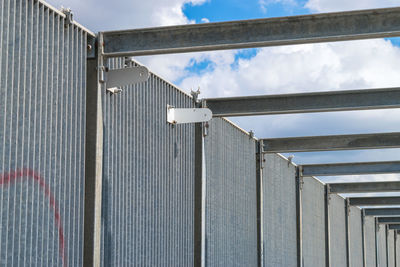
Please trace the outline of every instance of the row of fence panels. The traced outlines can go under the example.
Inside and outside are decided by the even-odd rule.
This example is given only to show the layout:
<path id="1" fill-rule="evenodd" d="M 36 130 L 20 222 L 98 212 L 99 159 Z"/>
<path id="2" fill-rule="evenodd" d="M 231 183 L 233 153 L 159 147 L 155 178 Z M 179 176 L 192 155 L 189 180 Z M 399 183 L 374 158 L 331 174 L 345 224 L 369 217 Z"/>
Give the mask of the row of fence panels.
<path id="1" fill-rule="evenodd" d="M 262 177 L 258 177 L 257 162 L 257 140 L 227 120 L 214 118 L 208 125 L 203 140 L 195 139 L 195 124 L 173 125 L 166 123 L 167 104 L 185 108 L 195 107 L 193 99 L 168 82 L 151 73 L 147 82 L 125 87 L 119 95 L 102 92 L 104 133 L 103 150 L 101 241 L 101 266 L 195 266 L 195 215 L 201 211 L 204 225 L 202 254 L 205 266 L 257 266 L 259 257 L 258 244 L 262 239 L 262 266 L 296 266 L 300 260 L 304 266 L 324 266 L 329 259 L 331 266 L 362 266 L 364 258 L 367 266 L 393 264 L 400 246 L 395 246 L 399 241 L 394 232 L 376 226 L 373 218 L 367 217 L 362 222 L 360 209 L 353 207 L 347 212 L 344 199 L 336 195 L 326 196 L 325 185 L 315 178 L 304 178 L 301 187 L 302 203 L 298 203 L 296 166 L 279 154 L 267 154 L 260 165 Z M 88 32 L 75 24 L 67 25 L 65 16 L 40 1 L 32 0 L 2 0 L 0 4 L 0 91 L 0 266 L 83 266 L 83 252 L 86 95 L 86 65 Z M 196 208 L 196 177 L 195 172 L 196 142 L 204 142 L 203 187 L 204 204 L 200 210 Z M 134 64 L 129 60 L 119 58 L 106 61 L 107 67 L 114 69 Z M 302 258 L 299 258 L 298 204 L 301 204 Z"/>

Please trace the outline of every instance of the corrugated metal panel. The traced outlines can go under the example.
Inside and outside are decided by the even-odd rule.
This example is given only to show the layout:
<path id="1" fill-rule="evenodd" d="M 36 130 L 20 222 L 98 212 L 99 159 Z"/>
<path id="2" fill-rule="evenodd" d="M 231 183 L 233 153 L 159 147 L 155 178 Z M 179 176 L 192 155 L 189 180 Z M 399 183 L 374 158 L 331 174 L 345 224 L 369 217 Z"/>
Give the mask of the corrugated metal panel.
<path id="1" fill-rule="evenodd" d="M 234 127 L 224 119 L 213 119 L 209 125 L 209 135 L 205 137 L 206 187 L 206 266 L 257 266 L 257 253 L 256 176 L 256 161 L 255 140 L 251 138 L 240 130 Z"/>
<path id="2" fill-rule="evenodd" d="M 103 99 L 104 125 L 103 200 L 102 217 L 102 266 L 161 266 L 193 266 L 194 160 L 194 124 L 171 126 L 166 121 L 166 108 L 168 104 L 178 107 L 194 107 L 192 99 L 167 82 L 152 74 L 147 82 L 124 88 L 122 93 L 114 95 L 104 92 Z M 115 59 L 108 62 L 110 69 L 123 67 L 124 63 L 122 59 Z"/>
<path id="3" fill-rule="evenodd" d="M 376 267 L 376 255 L 375 234 L 375 222 L 374 217 L 372 217 L 368 216 L 364 218 L 364 233 L 365 251 L 366 267 Z"/>
<path id="4" fill-rule="evenodd" d="M 350 236 L 350 265 L 353 267 L 362 267 L 363 265 L 362 234 L 362 230 L 361 211 L 358 207 L 352 206 L 350 206 L 349 218 Z"/>
<path id="5" fill-rule="evenodd" d="M 395 254 L 394 237 L 394 230 L 389 230 L 388 233 L 387 241 L 388 247 L 388 267 L 394 267 L 395 265 Z"/>
<path id="6" fill-rule="evenodd" d="M 87 33 L 73 25 L 65 27 L 65 22 L 63 16 L 39 2 L 32 0 L 2 0 L 0 7 L 0 140 L 0 266 L 62 266 L 62 259 L 66 258 L 64 266 L 82 266 L 83 210 L 85 106 L 86 60 L 86 43 Z"/>
<path id="7" fill-rule="evenodd" d="M 339 267 L 347 265 L 346 238 L 345 213 L 345 202 L 343 198 L 337 195 L 330 195 L 329 207 L 330 233 L 330 260 L 331 266 Z"/>
<path id="8" fill-rule="evenodd" d="M 264 266 L 296 266 L 297 262 L 296 203 L 296 167 L 280 156 L 275 154 L 265 154 L 265 166 L 263 170 L 263 214 Z"/>
<path id="9" fill-rule="evenodd" d="M 304 183 L 302 191 L 302 209 L 303 215 L 302 219 L 303 241 L 303 261 L 305 267 L 321 266 L 325 266 L 325 200 L 324 185 L 314 178 L 308 177 L 304 177 Z"/>
<path id="10" fill-rule="evenodd" d="M 377 234 L 377 238 L 378 254 L 377 263 L 378 261 L 378 266 L 387 266 L 387 258 L 386 235 L 385 225 L 380 225 Z"/>

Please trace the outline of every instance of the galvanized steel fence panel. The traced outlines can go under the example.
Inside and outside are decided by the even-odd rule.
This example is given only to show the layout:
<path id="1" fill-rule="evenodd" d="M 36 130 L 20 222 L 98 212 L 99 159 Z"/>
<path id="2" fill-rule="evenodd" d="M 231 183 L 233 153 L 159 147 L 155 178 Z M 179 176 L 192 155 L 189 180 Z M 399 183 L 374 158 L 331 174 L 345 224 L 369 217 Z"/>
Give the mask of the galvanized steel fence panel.
<path id="1" fill-rule="evenodd" d="M 389 230 L 387 236 L 388 256 L 388 267 L 395 267 L 395 252 L 394 235 L 394 230 Z"/>
<path id="2" fill-rule="evenodd" d="M 302 218 L 303 248 L 303 266 L 307 267 L 318 266 L 325 266 L 326 255 L 325 250 L 325 197 L 324 185 L 316 179 L 311 177 L 304 177 L 304 182 L 302 190 L 302 210 L 303 214 Z"/>
<path id="3" fill-rule="evenodd" d="M 152 74 L 147 82 L 125 87 L 120 94 L 103 93 L 104 140 L 103 175 L 102 232 L 101 252 L 102 258 L 102 266 L 158 266 L 162 265 L 177 266 L 193 266 L 194 160 L 194 124 L 172 126 L 166 122 L 166 108 L 168 104 L 185 108 L 194 107 L 193 100 L 169 83 Z M 108 61 L 110 69 L 125 67 L 123 58 Z"/>
<path id="4" fill-rule="evenodd" d="M 375 221 L 374 217 L 373 217 L 368 216 L 364 218 L 364 235 L 365 257 L 365 266 L 368 267 L 376 267 L 376 247 L 375 240 L 376 242 L 375 235 Z"/>
<path id="5" fill-rule="evenodd" d="M 331 194 L 329 202 L 329 210 L 330 240 L 330 262 L 331 266 L 346 266 L 347 255 L 346 246 L 346 230 L 345 221 L 346 217 L 345 212 L 345 200 L 341 197 L 337 195 Z"/>
<path id="6" fill-rule="evenodd" d="M 206 191 L 206 208 L 205 227 L 206 231 L 205 248 L 206 266 L 257 266 L 257 228 L 256 175 L 256 141 L 224 119 L 212 119 L 209 125 L 208 134 L 205 138 Z"/>
<path id="7" fill-rule="evenodd" d="M 66 25 L 64 16 L 40 2 L 32 0 L 2 0 L 0 4 L 0 176 L 0 266 L 82 266 L 84 167 L 85 120 L 86 46 L 87 33 L 74 25 Z"/>
<path id="8" fill-rule="evenodd" d="M 386 238 L 387 238 L 386 234 L 385 225 L 379 225 L 377 230 L 377 253 L 378 251 L 377 260 L 378 266 L 387 266 L 387 245 L 386 247 L 387 242 Z"/>
<path id="9" fill-rule="evenodd" d="M 358 207 L 350 206 L 349 213 L 349 219 L 350 239 L 349 237 L 350 245 L 350 266 L 355 267 L 363 267 L 363 251 L 362 234 L 362 230 L 361 211 Z"/>
<path id="10" fill-rule="evenodd" d="M 279 155 L 275 154 L 265 154 L 265 165 L 263 169 L 263 214 L 264 266 L 296 266 L 297 262 L 297 250 L 296 207 L 296 169 L 294 165 Z"/>

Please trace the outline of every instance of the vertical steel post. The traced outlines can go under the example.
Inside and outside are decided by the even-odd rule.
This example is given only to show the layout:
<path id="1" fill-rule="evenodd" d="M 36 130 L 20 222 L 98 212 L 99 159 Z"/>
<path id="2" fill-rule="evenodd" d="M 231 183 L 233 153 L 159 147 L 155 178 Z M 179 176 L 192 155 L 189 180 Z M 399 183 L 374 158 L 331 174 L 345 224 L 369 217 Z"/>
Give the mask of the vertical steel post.
<path id="1" fill-rule="evenodd" d="M 397 237 L 398 239 L 397 234 L 398 234 L 397 230 L 394 230 L 394 267 L 397 267 Z"/>
<path id="2" fill-rule="evenodd" d="M 385 241 L 386 245 L 386 259 L 387 267 L 389 267 L 389 248 L 388 239 L 389 241 L 388 237 L 389 233 L 388 226 L 386 223 L 385 228 L 385 233 L 386 243 Z"/>
<path id="3" fill-rule="evenodd" d="M 366 256 L 365 249 L 366 251 L 365 236 L 365 209 L 362 209 L 361 212 L 361 225 L 362 237 L 361 235 L 362 241 L 362 248 L 363 266 L 365 267 L 366 265 Z"/>
<path id="4" fill-rule="evenodd" d="M 263 238 L 263 170 L 262 172 L 264 159 L 262 151 L 263 145 L 262 141 L 258 142 L 257 140 L 256 145 L 256 175 L 257 197 L 257 245 L 258 265 L 259 267 L 263 266 L 264 249 Z"/>
<path id="5" fill-rule="evenodd" d="M 103 141 L 102 96 L 101 86 L 99 78 L 99 67 L 102 66 L 101 47 L 101 35 L 97 47 L 95 42 L 88 40 L 88 50 L 96 50 L 91 52 L 91 57 L 88 53 L 87 66 L 86 101 L 86 117 L 85 162 L 84 215 L 84 245 L 83 256 L 84 266 L 93 267 L 100 266 L 101 211 L 102 189 L 102 172 L 103 150 Z"/>
<path id="6" fill-rule="evenodd" d="M 380 266 L 379 265 L 378 260 L 379 262 L 379 260 L 378 256 L 379 258 L 378 243 L 378 237 L 379 227 L 380 227 L 377 221 L 377 218 L 375 218 L 375 253 L 376 263 L 376 267 Z"/>
<path id="7" fill-rule="evenodd" d="M 203 167 L 205 163 L 204 160 L 204 152 L 203 148 L 204 146 L 203 127 L 202 123 L 195 123 L 195 162 L 194 169 L 195 173 L 194 192 L 194 267 L 200 267 L 204 266 L 205 257 L 204 244 L 205 227 L 204 222 L 205 221 L 204 214 L 204 189 L 205 183 L 204 179 Z"/>
<path id="8" fill-rule="evenodd" d="M 346 261 L 347 267 L 350 267 L 350 229 L 349 224 L 350 208 L 349 201 L 347 197 L 345 200 L 345 222 L 346 240 L 346 254 L 347 258 Z"/>
<path id="9" fill-rule="evenodd" d="M 326 263 L 326 267 L 330 267 L 330 229 L 329 210 L 329 204 L 330 200 L 329 191 L 329 184 L 327 184 L 324 186 L 325 190 L 325 201 L 324 199 L 325 206 L 325 249 Z"/>
<path id="10" fill-rule="evenodd" d="M 297 230 L 297 258 L 298 262 L 297 266 L 302 267 L 303 265 L 303 257 L 302 236 L 302 194 L 303 180 L 301 166 L 296 168 L 296 210 L 297 226 L 296 224 Z"/>

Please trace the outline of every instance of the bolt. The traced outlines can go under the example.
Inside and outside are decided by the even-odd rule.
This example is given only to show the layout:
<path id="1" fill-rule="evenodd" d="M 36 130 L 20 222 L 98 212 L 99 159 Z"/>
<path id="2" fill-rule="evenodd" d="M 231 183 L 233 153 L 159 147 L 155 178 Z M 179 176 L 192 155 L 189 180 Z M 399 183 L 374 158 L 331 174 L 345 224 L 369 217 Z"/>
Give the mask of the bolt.
<path id="1" fill-rule="evenodd" d="M 87 50 L 90 51 L 92 50 L 92 47 L 89 43 L 87 46 Z"/>

